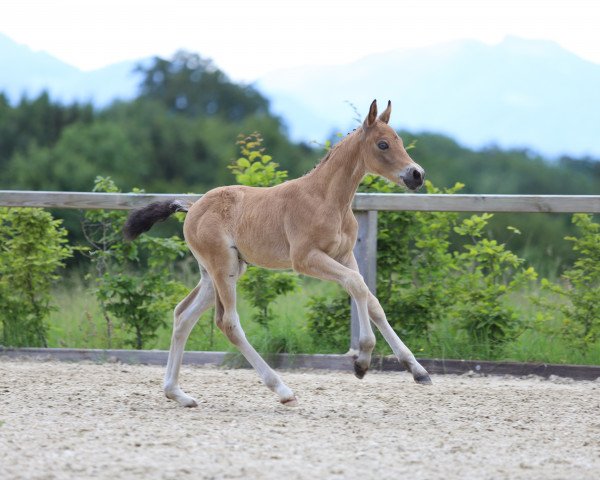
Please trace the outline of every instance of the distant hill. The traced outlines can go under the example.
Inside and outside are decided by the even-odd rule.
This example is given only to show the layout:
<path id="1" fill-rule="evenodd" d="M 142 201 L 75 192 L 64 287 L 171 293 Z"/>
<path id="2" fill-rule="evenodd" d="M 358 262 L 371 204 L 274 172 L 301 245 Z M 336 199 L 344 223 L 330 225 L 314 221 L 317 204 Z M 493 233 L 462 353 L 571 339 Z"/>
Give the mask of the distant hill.
<path id="1" fill-rule="evenodd" d="M 25 94 L 30 97 L 38 95 L 42 90 L 48 90 L 53 98 L 64 102 L 79 101 L 90 101 L 97 106 L 104 106 L 116 99 L 130 100 L 136 96 L 139 77 L 134 71 L 136 65 L 147 60 L 138 60 L 118 63 L 95 71 L 85 72 L 67 64 L 44 52 L 34 52 L 29 47 L 18 44 L 0 32 L 0 90 L 6 93 L 14 103 Z"/>
<path id="2" fill-rule="evenodd" d="M 392 123 L 399 128 L 416 131 L 436 131 L 452 136 L 468 146 L 475 147 L 494 144 L 504 147 L 526 147 L 551 156 L 562 154 L 600 156 L 600 65 L 586 61 L 550 42 L 508 38 L 497 46 L 491 46 L 475 41 L 457 41 L 431 47 L 372 55 L 350 64 L 338 66 L 296 68 L 272 73 L 260 79 L 257 85 L 271 98 L 274 111 L 287 117 L 292 137 L 320 140 L 335 127 L 344 133 L 354 125 L 349 121 L 354 115 L 347 102 L 351 102 L 364 115 L 371 100 L 376 97 L 382 106 L 390 98 L 393 103 Z"/>
<path id="3" fill-rule="evenodd" d="M 345 133 L 356 125 L 350 102 L 364 115 L 371 100 L 376 97 L 382 106 L 390 98 L 393 102 L 392 125 L 403 130 L 439 132 L 453 137 L 465 145 L 475 148 L 493 144 L 503 147 L 529 148 L 550 157 L 562 155 L 600 157 L 600 65 L 586 61 L 550 42 L 508 38 L 497 46 L 490 46 L 476 41 L 464 40 L 419 49 L 394 51 L 369 56 L 348 65 L 298 68 L 274 72 L 257 80 L 256 86 L 271 102 L 273 111 L 284 119 L 294 140 L 323 141 L 334 132 Z M 136 97 L 139 76 L 132 72 L 139 61 L 124 62 L 91 72 L 83 72 L 43 52 L 36 52 L 0 34 L 0 87 L 14 103 L 24 94 L 34 96 L 44 89 L 49 90 L 53 98 L 68 102 L 75 100 L 91 101 L 97 106 L 105 106 L 116 98 L 126 100 Z"/>

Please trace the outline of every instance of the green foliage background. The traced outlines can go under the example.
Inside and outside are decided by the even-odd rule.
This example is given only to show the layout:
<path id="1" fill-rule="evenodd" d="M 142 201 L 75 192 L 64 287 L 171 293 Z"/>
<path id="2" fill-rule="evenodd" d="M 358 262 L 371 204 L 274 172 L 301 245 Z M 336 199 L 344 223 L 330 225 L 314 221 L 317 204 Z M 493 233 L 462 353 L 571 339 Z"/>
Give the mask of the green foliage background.
<path id="1" fill-rule="evenodd" d="M 111 177 L 125 192 L 137 186 L 153 192 L 203 192 L 215 186 L 234 183 L 227 168 L 237 156 L 236 140 L 239 133 L 260 132 L 269 153 L 293 179 L 311 169 L 321 153 L 314 145 L 293 143 L 288 139 L 284 121 L 270 113 L 269 102 L 251 85 L 234 83 L 210 61 L 190 52 L 180 51 L 170 59 L 156 58 L 146 67 L 139 67 L 142 77 L 137 98 L 128 102 L 118 102 L 100 111 L 87 104 L 62 105 L 44 93 L 33 99 L 24 97 L 14 106 L 0 92 L 0 189 L 87 191 L 97 176 Z M 564 158 L 548 161 L 528 150 L 503 150 L 493 146 L 477 151 L 463 147 L 448 137 L 432 133 L 400 132 L 407 144 L 417 144 L 410 154 L 426 169 L 428 178 L 439 188 L 450 188 L 458 182 L 463 183 L 465 193 L 597 194 L 600 181 L 600 162 L 590 158 Z M 575 232 L 568 215 L 528 214 L 497 214 L 489 227 L 493 236 L 502 239 L 507 226 L 512 225 L 523 233 L 509 239 L 509 247 L 534 264 L 541 273 L 555 275 L 574 261 L 573 251 L 561 239 Z M 77 220 L 70 214 L 60 212 L 71 235 L 82 239 L 77 232 Z"/>
<path id="2" fill-rule="evenodd" d="M 413 345 L 428 355 L 584 361 L 600 361 L 598 294 L 600 256 L 598 225 L 591 216 L 533 214 L 461 215 L 453 213 L 386 212 L 379 215 L 378 294 L 394 327 Z M 136 100 L 116 103 L 100 111 L 87 104 L 62 105 L 44 94 L 12 104 L 0 93 L 0 189 L 86 191 L 101 177 L 95 188 L 133 190 L 136 185 L 153 192 L 203 192 L 215 186 L 236 183 L 266 187 L 303 174 L 313 166 L 322 152 L 315 145 L 295 144 L 288 139 L 284 121 L 270 113 L 269 102 L 253 86 L 233 83 L 210 61 L 190 52 L 179 52 L 170 59 L 157 58 L 145 69 Z M 11 209 L 0 212 L 0 315 L 3 344 L 43 345 L 64 336 L 67 327 L 51 323 L 53 299 L 66 297 L 64 290 L 51 290 L 58 271 L 66 261 L 70 278 L 75 278 L 72 289 L 85 296 L 93 286 L 97 303 L 77 317 L 81 335 L 101 335 L 101 346 L 163 346 L 168 340 L 170 308 L 186 288 L 174 278 L 174 267 L 188 282 L 187 288 L 197 280 L 186 260 L 180 260 L 181 240 L 171 237 L 181 229 L 176 221 L 161 225 L 137 244 L 124 247 L 117 237 L 123 218 L 120 212 L 87 212 L 84 220 L 79 212 L 54 212 L 57 220 L 44 211 Z M 440 134 L 401 132 L 413 158 L 427 169 L 429 192 L 553 194 L 599 194 L 600 162 L 591 158 L 545 159 L 528 150 L 469 149 Z M 268 351 L 340 351 L 347 347 L 349 300 L 334 287 L 325 287 L 286 274 L 251 271 L 240 284 L 248 300 L 242 307 L 252 320 L 249 330 Z M 224 348 L 209 319 L 202 321 L 190 340 L 191 348 Z M 395 191 L 389 184 L 368 176 L 363 191 Z M 15 318 L 31 327 L 21 334 L 14 327 Z M 310 296 L 308 316 L 297 314 Z M 243 136 L 240 145 L 238 135 L 259 131 L 262 137 Z M 17 232 L 35 232 L 43 242 Z M 92 270 L 84 256 L 92 257 Z M 167 277 L 168 288 L 160 288 Z"/>
<path id="3" fill-rule="evenodd" d="M 17 208 L 0 208 L 0 340 L 3 345 L 18 346 L 47 346 L 47 317 L 54 307 L 51 292 L 52 283 L 59 278 L 57 270 L 64 266 L 64 260 L 72 255 L 72 248 L 66 244 L 67 231 L 62 227 L 60 220 L 53 219 L 51 214 L 41 209 Z"/>

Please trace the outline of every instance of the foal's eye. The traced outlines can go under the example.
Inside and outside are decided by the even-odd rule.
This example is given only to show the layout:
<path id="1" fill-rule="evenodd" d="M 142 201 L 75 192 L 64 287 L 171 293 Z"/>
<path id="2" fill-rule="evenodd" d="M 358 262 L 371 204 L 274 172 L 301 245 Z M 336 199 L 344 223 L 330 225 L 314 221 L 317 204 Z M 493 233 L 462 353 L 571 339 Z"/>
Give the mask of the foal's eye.
<path id="1" fill-rule="evenodd" d="M 388 143 L 385 141 L 381 141 L 377 144 L 379 149 L 384 150 L 388 149 L 389 147 Z"/>

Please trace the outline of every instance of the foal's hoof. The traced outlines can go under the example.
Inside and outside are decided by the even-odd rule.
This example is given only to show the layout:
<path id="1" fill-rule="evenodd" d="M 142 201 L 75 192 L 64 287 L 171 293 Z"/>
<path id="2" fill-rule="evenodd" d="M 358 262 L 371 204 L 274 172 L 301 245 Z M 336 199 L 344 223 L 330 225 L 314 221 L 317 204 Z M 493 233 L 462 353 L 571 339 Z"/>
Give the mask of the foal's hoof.
<path id="1" fill-rule="evenodd" d="M 198 407 L 198 403 L 194 399 L 190 399 L 180 404 L 183 406 L 187 408 L 194 408 Z"/>
<path id="2" fill-rule="evenodd" d="M 354 365 L 354 371 L 355 375 L 358 379 L 362 379 L 368 371 L 368 367 L 365 367 L 361 365 L 357 362 L 355 360 Z"/>
<path id="3" fill-rule="evenodd" d="M 195 399 L 189 396 L 179 389 L 178 391 L 169 392 L 165 392 L 165 396 L 169 399 L 174 400 L 182 406 L 188 408 L 193 408 L 199 406 Z"/>
<path id="4" fill-rule="evenodd" d="M 280 400 L 280 403 L 285 406 L 292 407 L 298 406 L 298 402 L 295 396 L 289 398 Z"/>
<path id="5" fill-rule="evenodd" d="M 187 408 L 193 408 L 198 407 L 198 403 L 193 398 L 189 397 L 187 398 L 171 398 L 171 399 L 176 401 L 180 405 Z"/>
<path id="6" fill-rule="evenodd" d="M 417 384 L 424 385 L 432 385 L 432 382 L 430 377 L 427 373 L 423 375 L 416 376 L 415 375 L 414 380 Z"/>

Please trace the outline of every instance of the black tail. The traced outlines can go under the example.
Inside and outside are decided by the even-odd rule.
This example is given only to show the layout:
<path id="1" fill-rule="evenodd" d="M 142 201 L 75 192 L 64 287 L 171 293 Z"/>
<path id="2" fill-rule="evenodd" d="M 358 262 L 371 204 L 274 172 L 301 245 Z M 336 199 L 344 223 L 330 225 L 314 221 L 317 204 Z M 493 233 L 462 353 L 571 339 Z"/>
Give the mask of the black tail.
<path id="1" fill-rule="evenodd" d="M 176 212 L 181 211 L 188 212 L 187 207 L 177 200 L 170 200 L 162 202 L 155 202 L 136 210 L 132 211 L 127 220 L 123 228 L 123 233 L 126 240 L 130 241 L 135 239 L 141 234 L 149 230 L 156 222 L 164 221 L 169 217 Z"/>

